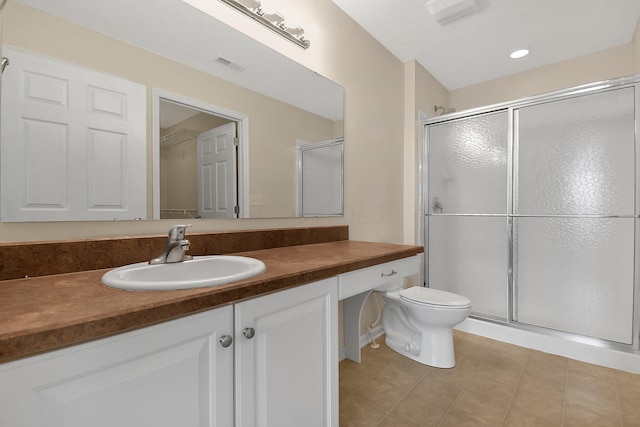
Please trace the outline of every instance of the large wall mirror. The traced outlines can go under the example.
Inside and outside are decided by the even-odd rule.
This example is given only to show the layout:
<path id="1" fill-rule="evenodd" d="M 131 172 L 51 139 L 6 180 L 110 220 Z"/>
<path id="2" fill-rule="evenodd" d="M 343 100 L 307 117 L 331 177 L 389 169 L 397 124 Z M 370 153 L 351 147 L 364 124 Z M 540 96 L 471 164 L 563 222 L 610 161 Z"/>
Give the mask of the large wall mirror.
<path id="1" fill-rule="evenodd" d="M 12 61 L 10 53 L 31 55 L 92 73 L 122 79 L 139 86 L 143 92 L 144 152 L 132 172 L 121 174 L 123 182 L 135 179 L 144 200 L 141 214 L 110 217 L 110 212 L 99 218 L 65 215 L 65 208 L 59 208 L 55 217 L 8 217 L 3 209 L 1 221 L 191 218 L 269 218 L 301 216 L 298 150 L 300 142 L 325 144 L 343 140 L 343 88 L 338 85 L 235 30 L 180 0 L 117 0 L 106 2 L 99 0 L 9 0 L 2 13 L 3 54 L 11 61 L 3 76 L 2 98 L 3 138 L 12 140 L 21 138 L 22 126 L 10 138 L 5 135 L 4 123 L 13 109 L 23 111 L 5 99 L 7 73 L 16 72 L 19 61 Z M 235 155 L 224 160 L 214 159 L 221 167 L 210 169 L 201 157 L 207 140 L 217 147 L 229 142 Z M 31 168 L 46 172 L 48 160 L 65 157 L 38 149 L 40 160 Z M 121 156 L 95 151 L 93 164 L 111 157 L 111 162 L 124 164 Z M 12 187 L 24 186 L 21 180 L 29 178 L 23 169 L 8 179 Z M 47 127 L 37 130 L 47 142 L 52 133 Z M 63 147 L 68 136 L 62 133 L 57 145 Z M 98 135 L 95 141 L 120 142 Z M 108 97 L 96 98 L 108 107 Z M 51 193 L 46 187 L 39 192 L 46 195 Z M 46 145 L 46 150 L 54 150 L 54 145 Z M 107 190 L 107 197 L 118 198 Z M 68 178 L 57 176 L 60 183 Z M 57 182 L 49 177 L 47 184 Z M 61 199 L 72 197 L 65 193 Z"/>

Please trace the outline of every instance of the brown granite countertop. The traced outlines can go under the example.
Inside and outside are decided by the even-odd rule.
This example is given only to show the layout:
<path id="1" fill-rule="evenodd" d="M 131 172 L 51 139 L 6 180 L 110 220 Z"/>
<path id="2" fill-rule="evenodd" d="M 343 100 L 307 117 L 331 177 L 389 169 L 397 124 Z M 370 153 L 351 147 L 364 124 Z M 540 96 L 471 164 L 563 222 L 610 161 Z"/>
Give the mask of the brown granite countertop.
<path id="1" fill-rule="evenodd" d="M 236 253 L 262 260 L 267 267 L 265 272 L 253 278 L 223 286 L 185 290 L 133 292 L 109 288 L 101 284 L 101 277 L 109 269 L 0 281 L 0 363 L 131 330 L 264 294 L 335 276 L 342 273 L 414 255 L 423 252 L 423 247 L 415 246 L 342 240 L 341 241 L 276 248 Z"/>

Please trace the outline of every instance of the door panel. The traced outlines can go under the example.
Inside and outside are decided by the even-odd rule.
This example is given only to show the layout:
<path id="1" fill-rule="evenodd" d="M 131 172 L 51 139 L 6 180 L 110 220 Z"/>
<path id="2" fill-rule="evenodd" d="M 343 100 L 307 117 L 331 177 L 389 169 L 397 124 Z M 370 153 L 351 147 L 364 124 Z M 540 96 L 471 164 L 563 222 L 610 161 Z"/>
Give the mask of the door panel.
<path id="1" fill-rule="evenodd" d="M 237 218 L 236 208 L 237 204 L 237 152 L 235 143 L 236 133 L 236 122 L 231 122 L 217 128 L 199 134 L 197 139 L 198 165 L 198 204 L 199 216 L 203 218 Z"/>
<path id="2" fill-rule="evenodd" d="M 298 160 L 299 164 L 298 181 L 299 191 L 298 195 L 300 199 L 298 216 L 334 216 L 343 214 L 343 143 L 341 139 L 333 142 L 303 144 L 298 147 Z"/>
<path id="3" fill-rule="evenodd" d="M 429 126 L 428 133 L 429 155 L 428 173 L 429 191 L 428 212 L 438 214 L 506 214 L 507 204 L 508 115 L 506 111 L 484 115 Z"/>
<path id="4" fill-rule="evenodd" d="M 508 226 L 506 217 L 451 216 L 438 215 L 429 217 L 429 240 L 430 256 L 428 261 L 429 277 L 428 286 L 432 288 L 452 292 L 466 297 L 472 301 L 472 313 L 506 320 L 508 316 L 508 273 L 509 263 Z"/>
<path id="5" fill-rule="evenodd" d="M 507 176 L 509 158 L 508 137 L 509 114 L 505 111 L 475 116 L 429 126 L 428 131 L 428 198 L 428 264 L 427 283 L 429 287 L 463 295 L 472 301 L 472 313 L 506 320 L 508 316 L 508 236 L 507 207 L 508 203 Z"/>
<path id="6" fill-rule="evenodd" d="M 236 427 L 243 427 L 315 427 L 338 427 L 337 369 L 338 365 L 337 332 L 338 323 L 337 306 L 337 277 L 235 304 L 236 370 Z M 253 328 L 255 336 L 245 334 L 245 328 Z"/>
<path id="7" fill-rule="evenodd" d="M 5 47 L 4 53 L 12 62 L 3 75 L 0 183 L 2 221 L 50 221 L 105 220 L 146 218 L 146 89 L 143 85 L 62 62 Z"/>
<path id="8" fill-rule="evenodd" d="M 635 149 L 634 88 L 624 88 L 602 93 L 560 100 L 518 109 L 517 129 L 515 213 L 523 215 L 577 215 L 581 214 L 634 215 Z"/>
<path id="9" fill-rule="evenodd" d="M 230 305 L 161 324 L 0 365 L 0 426 L 49 427 L 175 427 L 229 427 L 233 425 L 233 346 L 224 348 L 219 341 L 222 335 L 232 335 L 233 310 Z"/>
<path id="10" fill-rule="evenodd" d="M 634 260 L 634 218 L 541 218 L 516 218 L 518 255 L 516 267 L 517 299 L 517 321 L 545 327 L 628 344 L 632 344 Z"/>

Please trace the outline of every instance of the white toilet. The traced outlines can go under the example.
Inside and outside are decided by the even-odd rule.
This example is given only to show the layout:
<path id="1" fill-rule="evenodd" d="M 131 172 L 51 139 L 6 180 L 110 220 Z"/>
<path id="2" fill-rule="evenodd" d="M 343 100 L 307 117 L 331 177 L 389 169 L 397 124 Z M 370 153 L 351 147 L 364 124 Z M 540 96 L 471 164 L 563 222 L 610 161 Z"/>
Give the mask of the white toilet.
<path id="1" fill-rule="evenodd" d="M 396 289 L 390 284 L 376 289 L 386 302 L 382 314 L 382 324 L 386 335 L 385 342 L 390 348 L 403 355 L 424 364 L 440 368 L 451 368 L 455 366 L 455 359 L 453 339 L 453 327 L 466 319 L 471 311 L 471 304 L 470 300 L 462 296 L 452 293 L 420 286 L 416 286 L 405 289 Z"/>

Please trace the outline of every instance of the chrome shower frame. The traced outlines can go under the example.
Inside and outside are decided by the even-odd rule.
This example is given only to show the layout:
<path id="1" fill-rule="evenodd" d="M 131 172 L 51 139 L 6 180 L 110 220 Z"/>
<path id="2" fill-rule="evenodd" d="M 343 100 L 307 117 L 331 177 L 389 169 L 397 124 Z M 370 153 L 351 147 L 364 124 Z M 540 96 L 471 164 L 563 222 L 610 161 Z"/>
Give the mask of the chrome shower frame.
<path id="1" fill-rule="evenodd" d="M 636 354 L 640 352 L 640 199 L 638 193 L 640 187 L 640 74 L 629 77 L 607 80 L 511 101 L 420 120 L 418 172 L 418 183 L 419 198 L 418 219 L 421 223 L 419 230 L 419 243 L 425 247 L 424 270 L 424 283 L 428 287 L 429 267 L 429 216 L 447 215 L 430 211 L 429 181 L 429 155 L 428 126 L 463 119 L 483 114 L 507 111 L 509 119 L 507 177 L 507 214 L 494 216 L 504 216 L 507 229 L 508 246 L 507 309 L 507 319 L 471 312 L 471 318 L 554 337 L 569 341 L 588 344 L 592 346 L 619 350 Z M 591 94 L 625 86 L 634 87 L 635 99 L 635 127 L 634 144 L 635 154 L 634 201 L 635 211 L 633 216 L 605 215 L 574 215 L 574 217 L 621 218 L 634 218 L 634 247 L 632 344 L 626 344 L 518 322 L 517 303 L 517 287 L 513 280 L 517 275 L 517 231 L 516 222 L 518 215 L 514 214 L 515 189 L 518 170 L 513 154 L 517 147 L 518 123 L 517 116 L 519 108 L 569 97 Z M 466 216 L 488 216 L 485 214 L 471 214 Z"/>

